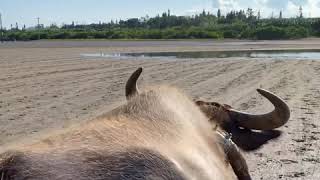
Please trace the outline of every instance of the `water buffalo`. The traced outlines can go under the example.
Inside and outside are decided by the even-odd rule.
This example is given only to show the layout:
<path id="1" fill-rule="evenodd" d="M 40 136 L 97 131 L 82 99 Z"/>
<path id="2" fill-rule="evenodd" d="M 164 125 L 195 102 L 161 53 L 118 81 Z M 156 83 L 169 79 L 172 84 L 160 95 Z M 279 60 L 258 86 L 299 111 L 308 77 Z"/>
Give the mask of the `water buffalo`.
<path id="1" fill-rule="evenodd" d="M 20 147 L 0 155 L 0 180 L 23 179 L 131 179 L 162 179 L 166 180 L 173 179 L 210 179 L 225 180 L 234 179 L 247 180 L 251 179 L 246 163 L 237 146 L 245 150 L 255 149 L 276 136 L 272 133 L 259 132 L 254 130 L 271 130 L 281 126 L 289 120 L 289 108 L 280 98 L 264 90 L 258 91 L 275 105 L 275 110 L 270 113 L 262 115 L 252 115 L 237 111 L 226 105 L 221 105 L 217 103 L 190 100 L 186 95 L 175 88 L 166 86 L 153 87 L 140 92 L 137 87 L 137 81 L 143 69 L 139 68 L 129 79 L 126 85 L 126 91 L 127 103 L 105 114 L 78 127 L 74 127 L 31 145 Z"/>

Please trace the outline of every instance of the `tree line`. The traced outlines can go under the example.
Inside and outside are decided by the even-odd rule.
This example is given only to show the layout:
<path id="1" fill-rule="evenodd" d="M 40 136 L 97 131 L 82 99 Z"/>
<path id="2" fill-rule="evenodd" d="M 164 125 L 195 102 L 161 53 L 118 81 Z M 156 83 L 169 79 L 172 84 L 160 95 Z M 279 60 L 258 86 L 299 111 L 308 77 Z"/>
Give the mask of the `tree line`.
<path id="1" fill-rule="evenodd" d="M 171 15 L 170 10 L 154 17 L 131 18 L 126 20 L 115 21 L 111 21 L 107 23 L 96 23 L 87 25 L 71 23 L 72 24 L 65 24 L 60 27 L 53 25 L 48 27 L 40 26 L 32 29 L 22 28 L 12 28 L 8 30 L 3 30 L 3 39 L 9 41 L 17 40 L 22 41 L 42 39 L 203 39 L 220 39 L 224 38 L 245 39 L 270 40 L 279 39 L 294 39 L 303 38 L 311 36 L 320 36 L 320 18 L 304 18 L 301 12 L 296 18 L 283 18 L 281 10 L 278 17 L 261 18 L 260 12 L 255 13 L 252 9 L 248 8 L 247 10 L 231 11 L 223 15 L 219 9 L 215 14 L 204 11 L 202 13 L 191 16 L 181 16 Z"/>

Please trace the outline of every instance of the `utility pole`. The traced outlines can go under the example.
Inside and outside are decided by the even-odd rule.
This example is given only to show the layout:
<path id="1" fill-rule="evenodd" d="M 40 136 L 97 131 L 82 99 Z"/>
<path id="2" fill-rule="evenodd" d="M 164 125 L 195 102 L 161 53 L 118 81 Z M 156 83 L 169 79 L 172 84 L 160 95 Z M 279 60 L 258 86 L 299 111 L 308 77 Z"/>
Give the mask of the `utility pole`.
<path id="1" fill-rule="evenodd" d="M 38 36 L 38 40 L 40 40 L 40 19 L 41 18 L 37 17 L 37 22 Z"/>
<path id="2" fill-rule="evenodd" d="M 2 15 L 0 12 L 0 29 L 1 33 L 0 31 L 0 38 L 2 44 L 3 42 L 3 32 L 2 19 Z"/>

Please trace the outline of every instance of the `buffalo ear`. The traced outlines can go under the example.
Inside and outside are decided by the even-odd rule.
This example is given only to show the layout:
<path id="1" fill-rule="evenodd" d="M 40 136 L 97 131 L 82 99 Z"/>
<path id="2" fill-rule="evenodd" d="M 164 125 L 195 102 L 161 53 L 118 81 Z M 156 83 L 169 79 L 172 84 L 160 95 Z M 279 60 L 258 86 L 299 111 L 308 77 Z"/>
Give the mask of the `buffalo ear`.
<path id="1" fill-rule="evenodd" d="M 238 147 L 245 151 L 253 151 L 258 149 L 263 145 L 267 143 L 268 143 L 268 141 L 275 139 L 281 136 L 282 132 L 277 130 L 259 131 L 254 131 L 247 129 L 243 129 L 237 128 L 232 130 L 232 139 L 235 144 L 237 144 Z"/>

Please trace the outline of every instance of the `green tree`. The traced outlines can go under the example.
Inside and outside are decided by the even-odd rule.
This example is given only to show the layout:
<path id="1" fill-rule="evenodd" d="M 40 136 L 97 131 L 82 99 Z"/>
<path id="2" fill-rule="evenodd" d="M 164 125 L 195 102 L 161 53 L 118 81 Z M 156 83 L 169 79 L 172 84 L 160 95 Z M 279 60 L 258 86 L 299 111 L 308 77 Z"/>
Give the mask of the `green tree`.
<path id="1" fill-rule="evenodd" d="M 217 12 L 217 16 L 220 20 L 221 16 L 221 10 L 219 8 Z"/>
<path id="2" fill-rule="evenodd" d="M 301 5 L 299 8 L 299 18 L 303 18 L 303 10 Z"/>

